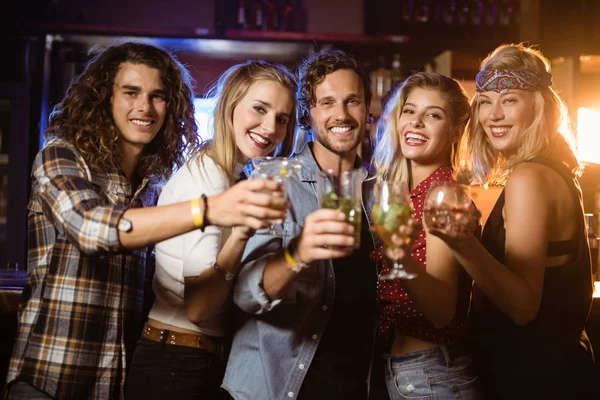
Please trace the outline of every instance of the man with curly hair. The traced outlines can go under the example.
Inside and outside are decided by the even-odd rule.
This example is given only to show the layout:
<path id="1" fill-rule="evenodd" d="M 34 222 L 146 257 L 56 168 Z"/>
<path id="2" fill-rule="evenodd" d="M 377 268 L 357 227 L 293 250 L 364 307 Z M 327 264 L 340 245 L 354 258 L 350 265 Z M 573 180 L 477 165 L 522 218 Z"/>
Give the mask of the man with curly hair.
<path id="1" fill-rule="evenodd" d="M 32 190 L 29 208 L 28 280 L 20 303 L 18 331 L 7 380 L 8 399 L 34 398 L 39 399 L 122 399 L 127 365 L 142 327 L 144 290 L 152 244 L 209 225 L 225 226 L 243 225 L 256 229 L 268 226 L 271 220 L 285 216 L 286 201 L 270 193 L 279 189 L 275 181 L 245 181 L 218 195 L 157 207 L 157 184 L 170 176 L 174 169 L 182 165 L 188 152 L 195 150 L 198 142 L 189 74 L 173 56 L 161 49 L 141 43 L 126 43 L 108 48 L 94 57 L 70 86 L 64 99 L 54 109 L 45 135 L 48 141 L 35 160 L 32 173 Z"/>
<path id="2" fill-rule="evenodd" d="M 298 73 L 298 99 L 300 107 L 300 123 L 315 138 L 295 156 L 303 163 L 299 177 L 292 177 L 287 189 L 292 209 L 284 223 L 288 235 L 283 240 L 268 236 L 250 238 L 234 292 L 234 302 L 243 312 L 238 322 L 223 386 L 234 399 L 367 399 L 369 392 L 369 378 L 374 346 L 376 283 L 377 277 L 376 266 L 369 256 L 375 245 L 370 229 L 373 182 L 371 169 L 357 157 L 357 149 L 365 134 L 371 95 L 368 78 L 353 58 L 338 50 L 317 53 L 303 63 Z M 360 235 L 360 248 L 353 251 L 354 240 L 353 227 L 345 221 L 345 215 L 337 210 L 319 208 L 315 179 L 321 170 L 347 171 L 359 168 L 363 182 L 362 223 Z"/>

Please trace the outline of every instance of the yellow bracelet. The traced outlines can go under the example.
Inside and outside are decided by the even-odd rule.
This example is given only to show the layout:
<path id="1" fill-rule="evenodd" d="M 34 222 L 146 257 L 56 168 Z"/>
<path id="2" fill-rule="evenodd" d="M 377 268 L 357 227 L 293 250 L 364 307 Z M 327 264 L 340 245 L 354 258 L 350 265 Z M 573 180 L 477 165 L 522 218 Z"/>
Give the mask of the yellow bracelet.
<path id="1" fill-rule="evenodd" d="M 292 268 L 296 266 L 297 264 L 296 260 L 293 257 L 290 253 L 288 248 L 286 247 L 285 246 L 283 253 L 284 257 L 286 261 Z"/>
<path id="2" fill-rule="evenodd" d="M 204 220 L 203 219 L 203 214 L 200 208 L 200 198 L 195 198 L 191 200 L 191 211 L 193 219 L 194 225 L 198 228 L 202 228 Z"/>
<path id="3" fill-rule="evenodd" d="M 297 261 L 291 254 L 288 248 L 286 246 L 283 251 L 283 254 L 286 261 L 290 267 L 294 272 L 298 273 L 302 270 L 308 267 L 309 265 L 301 261 Z"/>

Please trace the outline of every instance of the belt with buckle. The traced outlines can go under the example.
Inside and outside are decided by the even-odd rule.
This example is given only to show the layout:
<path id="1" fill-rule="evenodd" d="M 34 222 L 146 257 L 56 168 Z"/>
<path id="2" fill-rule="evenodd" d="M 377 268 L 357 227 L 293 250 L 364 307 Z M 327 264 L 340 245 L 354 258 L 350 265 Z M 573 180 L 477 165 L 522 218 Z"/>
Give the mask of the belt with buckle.
<path id="1" fill-rule="evenodd" d="M 201 333 L 194 334 L 184 333 L 163 329 L 153 327 L 146 323 L 143 329 L 142 336 L 153 341 L 165 344 L 188 347 L 200 349 L 204 350 L 210 353 L 218 353 L 220 350 L 220 344 L 213 338 Z"/>

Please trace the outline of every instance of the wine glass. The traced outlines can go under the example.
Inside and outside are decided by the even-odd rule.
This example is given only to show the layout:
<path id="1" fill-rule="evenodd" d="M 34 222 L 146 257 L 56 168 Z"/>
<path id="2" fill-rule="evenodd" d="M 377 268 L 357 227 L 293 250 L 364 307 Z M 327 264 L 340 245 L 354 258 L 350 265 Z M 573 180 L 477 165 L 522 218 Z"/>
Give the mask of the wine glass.
<path id="1" fill-rule="evenodd" d="M 423 214 L 423 218 L 424 224 L 427 229 L 437 229 L 458 232 L 470 230 L 474 230 L 480 215 L 479 211 L 474 206 L 471 197 L 469 187 L 455 182 L 440 182 L 438 181 L 433 183 L 429 189 L 424 203 Z"/>
<path id="2" fill-rule="evenodd" d="M 301 169 L 301 164 L 300 160 L 292 158 L 266 156 L 266 157 L 257 158 L 252 160 L 254 170 L 249 179 L 267 179 L 276 181 L 280 184 L 284 197 L 287 197 L 287 187 L 289 178 L 295 174 L 298 174 Z M 258 230 L 255 234 L 263 234 L 278 237 L 285 237 L 287 235 L 280 225 L 273 224 L 269 228 Z"/>
<path id="3" fill-rule="evenodd" d="M 399 236 L 407 243 L 410 243 L 411 237 L 406 237 L 399 233 L 399 228 L 403 225 L 407 225 L 413 213 L 412 204 L 410 198 L 410 192 L 406 183 L 402 182 L 383 181 L 375 185 L 374 195 L 375 199 L 372 212 L 376 232 L 383 241 L 387 247 L 394 249 L 400 247 L 392 239 L 393 234 Z M 380 275 L 379 280 L 404 279 L 414 279 L 417 275 L 406 271 L 402 263 L 395 261 L 393 267 L 388 273 Z"/>

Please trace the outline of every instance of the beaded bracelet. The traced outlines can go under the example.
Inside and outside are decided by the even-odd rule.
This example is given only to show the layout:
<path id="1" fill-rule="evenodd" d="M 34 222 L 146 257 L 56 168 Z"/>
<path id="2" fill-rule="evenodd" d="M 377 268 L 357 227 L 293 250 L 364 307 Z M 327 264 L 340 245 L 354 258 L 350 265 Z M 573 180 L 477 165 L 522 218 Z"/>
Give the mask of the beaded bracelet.
<path id="1" fill-rule="evenodd" d="M 226 281 L 231 281 L 235 276 L 234 274 L 227 271 L 222 268 L 215 262 L 213 265 L 213 270 L 219 274 L 223 276 Z"/>

